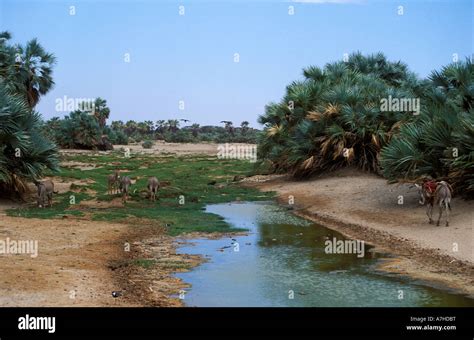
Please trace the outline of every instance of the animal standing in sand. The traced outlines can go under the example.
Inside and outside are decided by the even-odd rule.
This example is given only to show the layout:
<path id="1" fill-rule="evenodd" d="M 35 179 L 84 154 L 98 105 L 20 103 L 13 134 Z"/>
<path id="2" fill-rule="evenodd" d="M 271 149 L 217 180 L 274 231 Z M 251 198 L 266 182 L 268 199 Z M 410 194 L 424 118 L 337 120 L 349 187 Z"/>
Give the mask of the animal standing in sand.
<path id="1" fill-rule="evenodd" d="M 129 190 L 130 192 L 131 181 L 130 177 L 126 176 L 125 176 L 120 179 L 120 183 L 119 188 L 122 194 L 122 198 L 123 202 L 126 202 L 128 198 Z"/>
<path id="2" fill-rule="evenodd" d="M 42 208 L 46 206 L 45 202 L 47 201 L 48 206 L 52 207 L 53 193 L 57 193 L 58 192 L 54 192 L 54 183 L 50 180 L 46 180 L 41 182 L 35 181 L 35 185 L 37 186 L 37 204 L 39 208 Z"/>
<path id="3" fill-rule="evenodd" d="M 431 225 L 433 221 L 432 217 L 433 209 L 435 205 L 439 207 L 439 214 L 437 222 L 437 226 L 439 226 L 441 217 L 444 209 L 446 213 L 446 226 L 449 226 L 449 212 L 451 209 L 450 201 L 451 203 L 452 193 L 453 191 L 451 186 L 447 182 L 443 181 L 438 182 L 432 181 L 425 181 L 422 185 L 416 184 L 415 185 L 418 189 L 419 197 L 420 195 L 419 203 L 423 205 L 427 205 L 426 213 L 429 218 L 429 222 Z"/>
<path id="4" fill-rule="evenodd" d="M 119 190 L 119 188 L 120 174 L 118 170 L 115 170 L 114 174 L 109 175 L 108 178 L 108 194 L 114 194 L 118 192 Z"/>
<path id="5" fill-rule="evenodd" d="M 148 179 L 148 183 L 147 187 L 149 192 L 149 197 L 150 201 L 155 201 L 156 199 L 156 195 L 159 189 L 160 185 L 160 184 L 157 178 L 155 177 L 151 177 Z"/>

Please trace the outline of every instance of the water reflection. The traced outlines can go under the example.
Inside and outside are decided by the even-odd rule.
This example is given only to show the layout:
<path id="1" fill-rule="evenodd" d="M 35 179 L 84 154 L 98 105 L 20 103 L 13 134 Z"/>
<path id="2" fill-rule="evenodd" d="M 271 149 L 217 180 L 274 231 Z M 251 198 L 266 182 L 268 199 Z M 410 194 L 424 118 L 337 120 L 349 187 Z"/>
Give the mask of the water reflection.
<path id="1" fill-rule="evenodd" d="M 373 258 L 369 245 L 365 247 L 363 259 L 355 254 L 328 254 L 324 251 L 326 240 L 345 240 L 341 234 L 299 218 L 270 203 L 252 203 L 221 204 L 208 206 L 207 211 L 221 216 L 236 227 L 249 229 L 249 235 L 213 240 L 201 239 L 191 240 L 195 245 L 187 245 L 180 248 L 178 252 L 208 255 L 211 260 L 187 273 L 176 274 L 185 281 L 192 284 L 192 288 L 186 293 L 185 303 L 190 306 L 474 306 L 474 301 L 462 296 L 416 284 L 406 279 L 390 277 L 375 273 L 372 268 L 378 260 Z M 400 300 L 400 291 L 404 292 Z"/>

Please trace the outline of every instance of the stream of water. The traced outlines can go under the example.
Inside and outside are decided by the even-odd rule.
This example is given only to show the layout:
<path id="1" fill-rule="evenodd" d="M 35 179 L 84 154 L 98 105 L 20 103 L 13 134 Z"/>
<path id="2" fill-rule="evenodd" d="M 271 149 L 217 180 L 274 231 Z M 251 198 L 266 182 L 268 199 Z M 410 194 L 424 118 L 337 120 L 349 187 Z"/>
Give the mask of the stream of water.
<path id="1" fill-rule="evenodd" d="M 248 202 L 244 203 L 216 204 L 207 206 L 207 212 L 222 216 L 226 221 L 235 227 L 249 229 L 248 235 L 227 237 L 215 240 L 205 239 L 194 239 L 177 250 L 181 253 L 204 255 L 209 260 L 186 273 L 175 274 L 180 278 L 193 286 L 186 291 L 184 301 L 187 306 L 227 306 L 231 307 L 248 306 L 274 307 L 279 306 L 323 307 L 364 306 L 474 306 L 474 300 L 456 293 L 430 287 L 408 278 L 387 275 L 373 269 L 380 259 L 367 245 L 363 257 L 353 254 L 326 254 L 325 249 L 325 240 L 346 240 L 341 234 L 298 217 L 270 202 Z"/>

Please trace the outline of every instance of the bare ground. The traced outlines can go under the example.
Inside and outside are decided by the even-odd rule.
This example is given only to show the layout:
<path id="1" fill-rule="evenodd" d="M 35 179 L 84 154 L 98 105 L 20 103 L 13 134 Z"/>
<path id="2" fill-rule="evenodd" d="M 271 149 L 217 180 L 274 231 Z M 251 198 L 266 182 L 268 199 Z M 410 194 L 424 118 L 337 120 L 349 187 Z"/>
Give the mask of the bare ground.
<path id="1" fill-rule="evenodd" d="M 33 240 L 38 241 L 38 256 L 34 258 L 27 254 L 11 255 L 2 255 L 2 283 L 0 287 L 0 306 L 109 306 L 121 303 L 112 298 L 112 291 L 121 289 L 115 284 L 107 265 L 108 260 L 120 257 L 121 239 L 125 231 L 125 226 L 100 223 L 91 224 L 90 221 L 72 220 L 66 219 L 60 220 L 28 219 L 2 215 L 0 223 L 0 234 L 3 239 L 9 238 L 13 240 Z"/>
<path id="2" fill-rule="evenodd" d="M 288 205 L 290 196 L 294 196 L 294 213 L 338 231 L 349 237 L 363 240 L 368 243 L 375 245 L 378 251 L 392 253 L 398 257 L 385 262 L 380 266 L 381 270 L 415 277 L 430 282 L 435 285 L 447 286 L 474 296 L 474 236 L 473 232 L 474 204 L 458 198 L 453 199 L 449 227 L 444 227 L 444 218 L 440 227 L 428 223 L 425 208 L 419 205 L 416 190 L 407 184 L 396 184 L 390 185 L 382 178 L 352 169 L 346 169 L 306 181 L 296 181 L 284 176 L 258 176 L 244 180 L 245 185 L 255 186 L 265 191 L 275 191 L 278 195 L 280 203 Z M 400 197 L 403 197 L 403 204 L 399 204 Z M 437 209 L 433 216 L 437 218 Z"/>
<path id="3" fill-rule="evenodd" d="M 116 145 L 113 147 L 117 150 L 128 148 L 131 152 L 137 152 L 157 154 L 176 154 L 180 155 L 197 154 L 213 155 L 217 155 L 217 143 L 169 143 L 161 141 L 156 141 L 152 148 L 148 149 L 142 148 L 141 143 L 126 145 Z"/>
<path id="4" fill-rule="evenodd" d="M 119 151 L 124 151 L 128 150 L 133 153 L 138 153 L 162 155 L 186 155 L 197 154 L 202 155 L 217 156 L 219 144 L 210 142 L 208 143 L 169 143 L 162 141 L 155 141 L 151 149 L 146 149 L 142 147 L 141 143 L 135 143 L 127 145 L 114 145 L 114 150 Z M 64 149 L 59 151 L 63 154 L 89 154 L 93 153 L 100 154 L 106 154 L 111 151 L 94 151 L 86 150 Z M 88 164 L 76 162 L 70 162 L 65 164 L 70 167 L 90 169 L 96 167 L 92 164 Z M 250 144 L 232 143 L 232 145 L 248 145 Z"/>
<path id="5" fill-rule="evenodd" d="M 1 255 L 2 267 L 2 275 L 0 289 L 0 306 L 181 306 L 181 300 L 169 296 L 178 293 L 184 285 L 181 281 L 171 276 L 173 272 L 192 267 L 201 261 L 200 257 L 175 254 L 175 241 L 158 228 L 135 221 L 125 221 L 125 223 L 110 223 L 76 219 L 36 219 L 5 216 L 0 210 L 0 239 L 5 240 L 38 240 L 38 256 L 34 258 L 27 254 Z M 159 262 L 152 262 L 151 268 L 143 268 L 134 262 L 159 257 Z M 111 295 L 113 291 L 120 292 L 121 297 L 115 298 Z"/>

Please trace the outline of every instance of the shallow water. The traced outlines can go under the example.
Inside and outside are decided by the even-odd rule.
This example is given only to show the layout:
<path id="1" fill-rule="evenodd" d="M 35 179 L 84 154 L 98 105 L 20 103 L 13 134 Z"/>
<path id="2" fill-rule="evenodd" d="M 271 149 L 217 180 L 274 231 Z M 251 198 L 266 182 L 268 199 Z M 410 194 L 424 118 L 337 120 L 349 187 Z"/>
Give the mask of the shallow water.
<path id="1" fill-rule="evenodd" d="M 454 293 L 421 285 L 407 278 L 389 276 L 373 270 L 379 258 L 366 245 L 364 258 L 357 254 L 326 254 L 325 249 L 325 240 L 346 240 L 341 234 L 326 228 L 296 217 L 285 210 L 269 202 L 236 203 L 209 205 L 207 211 L 221 216 L 233 226 L 250 230 L 248 235 L 222 238 L 217 240 L 195 239 L 178 249 L 179 253 L 201 254 L 210 260 L 188 272 L 175 275 L 191 285 L 184 296 L 186 306 L 311 306 L 315 307 L 366 306 L 474 306 L 474 300 Z"/>

